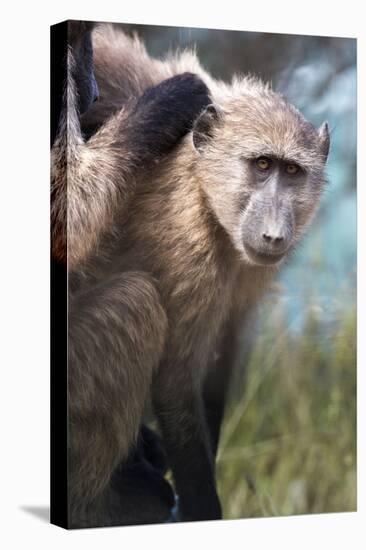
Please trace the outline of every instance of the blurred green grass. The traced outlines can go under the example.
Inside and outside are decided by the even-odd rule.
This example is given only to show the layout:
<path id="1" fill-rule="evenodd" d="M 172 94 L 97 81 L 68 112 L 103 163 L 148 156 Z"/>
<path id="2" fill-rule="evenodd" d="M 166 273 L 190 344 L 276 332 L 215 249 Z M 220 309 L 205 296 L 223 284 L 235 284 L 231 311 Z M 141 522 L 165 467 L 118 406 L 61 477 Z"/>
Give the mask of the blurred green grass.
<path id="1" fill-rule="evenodd" d="M 301 331 L 291 331 L 281 307 L 271 305 L 268 299 L 261 309 L 256 337 L 247 358 L 245 374 L 240 381 L 236 380 L 230 396 L 221 436 L 217 468 L 218 487 L 225 519 L 237 518 L 348 511 L 356 511 L 356 311 L 353 299 L 337 318 L 325 321 L 315 308 L 309 307 Z"/>

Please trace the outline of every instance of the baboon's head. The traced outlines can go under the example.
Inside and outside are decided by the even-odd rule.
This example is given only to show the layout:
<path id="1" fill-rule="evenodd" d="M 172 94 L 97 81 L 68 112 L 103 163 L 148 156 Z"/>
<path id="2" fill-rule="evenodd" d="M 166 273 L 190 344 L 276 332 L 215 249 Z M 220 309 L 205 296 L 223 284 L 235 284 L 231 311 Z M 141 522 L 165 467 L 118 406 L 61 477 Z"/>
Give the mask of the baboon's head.
<path id="1" fill-rule="evenodd" d="M 329 134 L 326 122 L 318 129 L 304 119 L 300 113 L 280 96 L 255 79 L 245 79 L 233 84 L 231 95 L 220 101 L 220 107 L 211 104 L 199 117 L 192 132 L 193 146 L 196 151 L 198 177 L 215 217 L 227 232 L 234 246 L 240 253 L 244 261 L 258 265 L 275 265 L 281 261 L 293 246 L 317 208 L 324 183 L 324 170 L 329 148 Z"/>

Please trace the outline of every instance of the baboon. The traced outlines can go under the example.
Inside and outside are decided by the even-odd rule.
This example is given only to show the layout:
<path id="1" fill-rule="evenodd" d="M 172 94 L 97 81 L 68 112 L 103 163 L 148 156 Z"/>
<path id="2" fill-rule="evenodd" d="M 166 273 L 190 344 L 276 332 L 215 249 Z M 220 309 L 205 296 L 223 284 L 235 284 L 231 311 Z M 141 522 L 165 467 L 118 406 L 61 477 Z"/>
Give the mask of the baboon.
<path id="1" fill-rule="evenodd" d="M 279 94 L 255 77 L 235 77 L 230 84 L 217 81 L 204 71 L 193 53 L 178 54 L 162 61 L 151 59 L 138 39 L 131 39 L 111 27 L 104 27 L 94 33 L 95 69 L 105 101 L 93 105 L 85 122 L 85 128 L 96 128 L 131 96 L 139 95 L 145 88 L 185 70 L 198 74 L 210 89 L 212 103 L 198 116 L 193 128 L 163 162 L 141 175 L 142 180 L 131 203 L 131 216 L 117 224 L 112 236 L 100 242 L 102 253 L 90 263 L 83 285 L 93 284 L 93 272 L 105 277 L 118 276 L 126 271 L 149 274 L 156 283 L 162 306 L 167 316 L 167 336 L 157 371 L 152 378 L 151 393 L 154 409 L 159 421 L 179 500 L 179 516 L 181 520 L 220 519 L 222 512 L 215 485 L 214 462 L 223 411 L 227 376 L 234 358 L 233 345 L 238 322 L 257 303 L 273 277 L 293 249 L 316 211 L 325 181 L 324 170 L 329 148 L 329 132 L 326 122 L 318 130 Z M 221 378 L 220 385 L 209 375 L 213 349 L 221 349 L 220 359 L 215 365 L 215 375 Z M 141 407 L 137 407 L 131 397 L 129 416 L 139 415 Z M 134 395 L 134 400 L 147 399 L 139 387 Z M 135 346 L 145 339 L 145 333 L 138 333 L 134 341 Z M 118 320 L 123 331 L 127 323 Z M 103 395 L 94 398 L 103 401 Z"/>
<path id="2" fill-rule="evenodd" d="M 208 88 L 198 77 L 190 73 L 175 76 L 148 89 L 140 97 L 134 96 L 120 109 L 113 113 L 87 141 L 81 130 L 80 117 L 99 96 L 98 87 L 94 74 L 91 38 L 92 23 L 75 21 L 54 29 L 52 34 L 53 78 L 53 102 L 51 132 L 51 237 L 53 274 L 68 269 L 68 478 L 69 526 L 75 527 L 158 521 L 165 518 L 174 500 L 170 486 L 144 456 L 137 463 L 134 449 L 154 370 L 159 363 L 165 341 L 167 322 L 152 274 L 137 270 L 114 273 L 109 277 L 92 272 L 93 283 L 84 284 L 84 279 L 90 272 L 89 261 L 105 253 L 100 244 L 104 236 L 112 234 L 118 222 L 127 218 L 129 205 L 141 173 L 158 164 L 191 127 L 194 119 L 209 103 Z M 145 440 L 152 435 L 144 427 L 139 437 Z M 125 461 L 123 475 L 119 474 L 121 459 Z"/>

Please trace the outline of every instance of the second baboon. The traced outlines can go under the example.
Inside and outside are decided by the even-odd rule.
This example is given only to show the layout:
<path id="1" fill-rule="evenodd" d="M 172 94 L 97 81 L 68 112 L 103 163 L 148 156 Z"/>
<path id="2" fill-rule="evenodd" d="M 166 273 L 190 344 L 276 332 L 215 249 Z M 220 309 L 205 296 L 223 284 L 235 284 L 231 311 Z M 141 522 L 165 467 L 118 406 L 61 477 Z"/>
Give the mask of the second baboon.
<path id="1" fill-rule="evenodd" d="M 157 164 L 189 129 L 195 117 L 208 104 L 208 90 L 201 80 L 192 74 L 177 75 L 135 97 L 115 113 L 86 141 L 80 127 L 80 115 L 86 112 L 98 95 L 97 83 L 94 76 L 90 34 L 93 24 L 74 21 L 53 28 L 52 40 L 54 101 L 52 128 L 51 198 L 52 274 L 68 269 L 68 484 L 69 526 L 75 527 L 158 521 L 166 517 L 173 502 L 173 496 L 169 484 L 145 461 L 134 462 L 134 449 L 154 370 L 159 362 L 165 341 L 167 322 L 153 276 L 140 270 L 106 275 L 90 270 L 89 263 L 104 253 L 101 243 L 103 236 L 113 234 L 116 224 L 128 216 L 128 205 L 136 189 L 138 175 Z M 127 472 L 132 451 L 132 464 L 128 475 L 118 475 L 118 466 L 123 458 Z M 60 277 L 60 288 L 54 288 L 53 295 L 66 284 L 66 277 Z M 92 279 L 83 284 L 92 271 Z M 144 428 L 139 437 L 146 437 Z"/>
<path id="2" fill-rule="evenodd" d="M 132 203 L 131 216 L 115 230 L 114 239 L 103 240 L 104 257 L 94 263 L 93 270 L 110 275 L 128 270 L 149 273 L 155 280 L 168 323 L 168 331 L 164 352 L 153 380 L 151 393 L 156 414 L 159 419 L 180 503 L 179 515 L 183 521 L 221 518 L 221 508 L 215 485 L 214 457 L 219 435 L 226 381 L 219 366 L 229 369 L 232 358 L 232 344 L 238 322 L 258 301 L 284 260 L 295 246 L 318 206 L 325 179 L 324 170 L 329 148 L 329 135 L 326 123 L 317 129 L 280 95 L 256 78 L 234 78 L 230 85 L 216 81 L 201 68 L 194 54 L 188 53 L 161 61 L 151 59 L 137 40 L 132 40 L 112 29 L 104 28 L 94 36 L 96 72 L 100 74 L 105 102 L 92 108 L 85 126 L 98 127 L 106 115 L 127 94 L 141 93 L 145 88 L 179 72 L 188 70 L 199 74 L 209 87 L 214 102 L 197 119 L 193 129 L 165 161 L 152 169 L 140 187 Z M 223 379 L 221 387 L 210 383 L 210 368 L 212 353 L 218 346 L 222 346 L 221 365 L 216 365 Z M 110 46 L 111 65 L 102 62 Z M 114 78 L 107 78 L 110 69 Z"/>

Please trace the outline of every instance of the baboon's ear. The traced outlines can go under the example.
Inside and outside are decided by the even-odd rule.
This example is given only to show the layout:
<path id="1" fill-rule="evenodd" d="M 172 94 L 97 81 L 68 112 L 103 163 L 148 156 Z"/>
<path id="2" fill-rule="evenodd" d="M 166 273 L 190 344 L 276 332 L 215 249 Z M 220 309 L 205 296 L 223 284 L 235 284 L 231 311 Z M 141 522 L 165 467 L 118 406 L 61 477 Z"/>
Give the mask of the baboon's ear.
<path id="1" fill-rule="evenodd" d="M 328 156 L 330 144 L 330 142 L 329 127 L 327 122 L 323 122 L 321 126 L 319 127 L 318 132 L 322 154 L 324 155 L 325 163 L 326 161 Z"/>
<path id="2" fill-rule="evenodd" d="M 213 136 L 213 130 L 215 126 L 219 121 L 222 115 L 220 110 L 215 105 L 211 104 L 206 107 L 206 108 L 199 116 L 196 121 L 193 128 L 193 142 L 194 146 L 198 152 L 202 152 L 202 151 L 207 143 Z"/>

